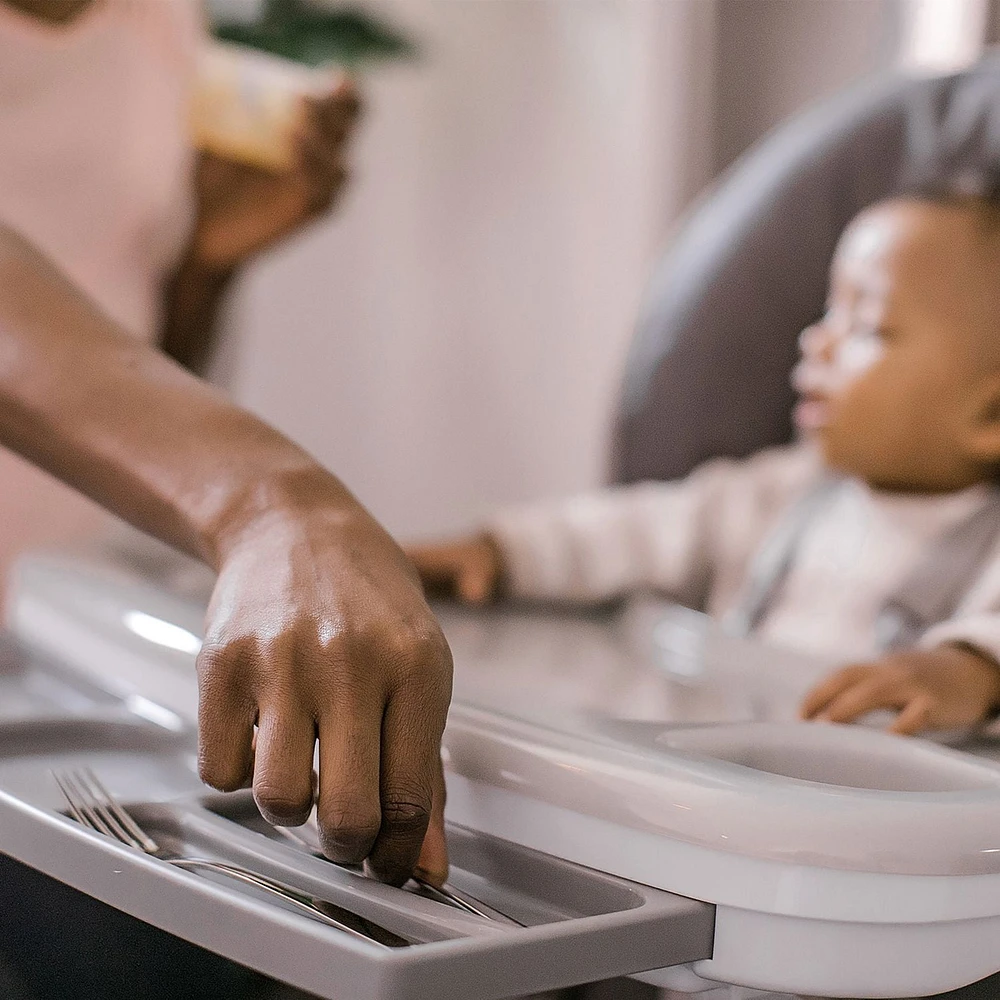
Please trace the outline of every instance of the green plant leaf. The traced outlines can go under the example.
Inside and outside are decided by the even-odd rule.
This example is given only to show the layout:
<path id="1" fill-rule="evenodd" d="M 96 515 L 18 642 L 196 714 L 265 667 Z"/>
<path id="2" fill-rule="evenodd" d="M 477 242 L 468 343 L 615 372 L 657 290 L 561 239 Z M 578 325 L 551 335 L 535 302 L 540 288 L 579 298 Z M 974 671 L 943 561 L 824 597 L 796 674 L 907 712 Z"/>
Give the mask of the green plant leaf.
<path id="1" fill-rule="evenodd" d="M 245 45 L 311 65 L 333 62 L 352 66 L 368 60 L 414 57 L 417 50 L 414 42 L 397 28 L 361 9 L 346 7 L 336 10 L 323 9 L 295 0 L 267 0 L 261 18 L 256 23 L 236 22 L 222 22 L 215 25 L 214 34 L 220 39 Z"/>

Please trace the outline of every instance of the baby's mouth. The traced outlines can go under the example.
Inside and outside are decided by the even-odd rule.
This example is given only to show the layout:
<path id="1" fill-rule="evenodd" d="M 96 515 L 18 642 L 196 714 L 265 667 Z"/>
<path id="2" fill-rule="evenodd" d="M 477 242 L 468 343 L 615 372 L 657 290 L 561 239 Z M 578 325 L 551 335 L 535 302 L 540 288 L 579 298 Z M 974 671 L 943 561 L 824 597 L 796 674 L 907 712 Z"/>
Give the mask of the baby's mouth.
<path id="1" fill-rule="evenodd" d="M 829 421 L 830 397 L 827 391 L 827 373 L 818 365 L 802 358 L 793 371 L 791 381 L 798 398 L 792 414 L 795 427 L 800 432 L 807 435 L 822 430 Z"/>
<path id="2" fill-rule="evenodd" d="M 819 431 L 825 427 L 828 422 L 830 405 L 827 398 L 815 393 L 801 395 L 793 411 L 793 420 L 796 427 L 799 431 L 807 433 Z"/>

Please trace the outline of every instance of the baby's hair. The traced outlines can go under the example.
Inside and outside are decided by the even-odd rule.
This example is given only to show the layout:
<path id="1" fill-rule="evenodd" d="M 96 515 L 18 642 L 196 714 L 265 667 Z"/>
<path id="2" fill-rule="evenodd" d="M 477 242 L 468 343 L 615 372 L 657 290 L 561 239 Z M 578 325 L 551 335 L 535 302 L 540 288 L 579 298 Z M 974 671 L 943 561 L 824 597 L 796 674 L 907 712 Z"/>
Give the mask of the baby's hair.
<path id="1" fill-rule="evenodd" d="M 930 200 L 943 200 L 977 198 L 987 201 L 996 202 L 1000 201 L 1000 164 L 995 166 L 975 169 L 956 169 L 931 172 L 924 170 L 913 171 L 903 183 L 900 194 L 926 198 Z"/>
<path id="2" fill-rule="evenodd" d="M 995 169 L 957 173 L 908 185 L 900 192 L 902 196 L 939 203 L 945 205 L 968 205 L 978 208 L 977 215 L 986 226 L 988 235 L 995 236 L 994 228 L 1000 228 L 1000 167 Z"/>

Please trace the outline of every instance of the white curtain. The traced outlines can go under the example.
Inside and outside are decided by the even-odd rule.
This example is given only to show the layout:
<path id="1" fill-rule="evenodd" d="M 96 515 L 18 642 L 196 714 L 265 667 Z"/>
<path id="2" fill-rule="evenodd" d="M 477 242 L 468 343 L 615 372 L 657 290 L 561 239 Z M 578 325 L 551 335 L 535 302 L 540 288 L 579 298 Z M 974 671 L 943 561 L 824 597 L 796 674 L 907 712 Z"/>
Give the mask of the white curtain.
<path id="1" fill-rule="evenodd" d="M 344 478 L 379 517 L 402 538 L 430 535 L 470 526 L 495 504 L 589 487 L 603 476 L 609 416 L 648 267 L 672 219 L 709 176 L 714 0 L 508 0 L 504 2 L 401 0 L 376 4 L 377 11 L 410 28 L 424 51 L 419 63 L 380 68 L 365 81 L 368 113 L 356 152 L 354 181 L 338 215 L 255 269 L 238 292 L 216 375 L 242 402 L 274 422 Z"/>

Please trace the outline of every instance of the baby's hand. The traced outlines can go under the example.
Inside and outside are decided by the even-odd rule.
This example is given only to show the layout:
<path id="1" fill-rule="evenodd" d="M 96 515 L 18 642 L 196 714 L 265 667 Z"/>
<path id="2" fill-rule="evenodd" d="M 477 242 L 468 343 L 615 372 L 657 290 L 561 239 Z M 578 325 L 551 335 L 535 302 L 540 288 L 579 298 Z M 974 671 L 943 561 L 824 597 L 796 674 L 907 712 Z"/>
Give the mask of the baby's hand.
<path id="1" fill-rule="evenodd" d="M 980 653 L 961 645 L 944 645 L 928 650 L 915 649 L 887 655 L 874 662 L 849 666 L 838 671 L 814 688 L 806 697 L 801 707 L 801 717 L 842 723 L 854 721 L 870 712 L 881 709 L 897 710 L 899 714 L 889 731 L 909 735 L 931 729 L 944 730 L 966 728 L 982 722 L 1000 703 L 1000 666 Z"/>
<path id="2" fill-rule="evenodd" d="M 443 543 L 407 546 L 404 550 L 415 566 L 426 588 L 444 590 L 456 596 L 463 602 L 476 605 L 485 603 L 497 596 L 503 576 L 502 556 L 498 547 L 487 535 L 479 536 Z"/>

